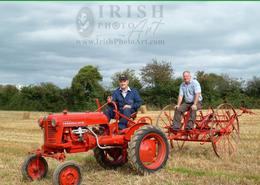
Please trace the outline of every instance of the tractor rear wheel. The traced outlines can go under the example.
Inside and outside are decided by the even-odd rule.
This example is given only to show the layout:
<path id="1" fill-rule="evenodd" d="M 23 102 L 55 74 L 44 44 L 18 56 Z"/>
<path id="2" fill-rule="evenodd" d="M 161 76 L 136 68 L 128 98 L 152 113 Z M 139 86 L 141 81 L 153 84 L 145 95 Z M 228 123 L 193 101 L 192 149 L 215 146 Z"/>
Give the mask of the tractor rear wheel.
<path id="1" fill-rule="evenodd" d="M 47 175 L 48 169 L 48 165 L 46 160 L 42 157 L 41 156 L 39 157 L 35 154 L 31 154 L 33 155 L 29 155 L 25 160 L 22 165 L 21 171 L 24 179 L 33 181 L 34 180 L 39 180 L 43 178 Z"/>
<path id="2" fill-rule="evenodd" d="M 130 163 L 130 164 L 137 172 L 138 173 L 142 175 L 152 173 L 164 167 L 165 166 L 168 159 L 169 151 L 169 144 L 165 135 L 161 130 L 156 127 L 150 125 L 146 125 L 137 130 L 132 137 L 130 142 L 128 144 L 128 159 Z"/>
<path id="3" fill-rule="evenodd" d="M 122 166 L 127 162 L 123 154 L 123 150 L 120 148 L 102 149 L 101 149 L 97 147 L 94 150 L 94 156 L 98 164 L 102 167 L 106 169 L 115 169 L 118 167 Z"/>
<path id="4" fill-rule="evenodd" d="M 56 185 L 80 185 L 82 180 L 81 170 L 79 166 L 75 162 L 71 161 L 67 161 L 59 165 L 55 170 L 53 176 L 53 184 Z"/>

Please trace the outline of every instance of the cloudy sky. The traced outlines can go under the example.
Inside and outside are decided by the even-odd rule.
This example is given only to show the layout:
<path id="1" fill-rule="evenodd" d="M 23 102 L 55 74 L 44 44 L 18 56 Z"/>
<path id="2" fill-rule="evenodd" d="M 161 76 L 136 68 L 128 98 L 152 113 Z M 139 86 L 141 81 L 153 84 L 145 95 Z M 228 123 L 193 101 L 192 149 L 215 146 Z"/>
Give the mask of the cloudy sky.
<path id="1" fill-rule="evenodd" d="M 235 78 L 249 79 L 253 76 L 259 76 L 260 66 L 260 3 L 233 2 L 229 3 L 219 2 L 204 3 L 200 2 L 196 3 L 185 2 L 185 3 L 170 2 L 158 4 L 152 3 L 98 3 L 52 3 L 48 2 L 42 3 L 13 3 L 0 3 L 0 84 L 37 84 L 41 82 L 52 82 L 61 87 L 69 87 L 73 76 L 77 73 L 80 68 L 86 65 L 93 65 L 98 67 L 103 77 L 103 85 L 109 86 L 111 74 L 128 68 L 138 70 L 154 59 L 163 60 L 171 63 L 174 69 L 175 76 L 179 76 L 183 70 L 189 70 L 194 73 L 199 70 L 218 73 L 225 73 Z M 87 7 L 87 19 L 83 17 L 85 12 L 82 7 Z M 89 27 L 85 24 L 89 22 Z"/>

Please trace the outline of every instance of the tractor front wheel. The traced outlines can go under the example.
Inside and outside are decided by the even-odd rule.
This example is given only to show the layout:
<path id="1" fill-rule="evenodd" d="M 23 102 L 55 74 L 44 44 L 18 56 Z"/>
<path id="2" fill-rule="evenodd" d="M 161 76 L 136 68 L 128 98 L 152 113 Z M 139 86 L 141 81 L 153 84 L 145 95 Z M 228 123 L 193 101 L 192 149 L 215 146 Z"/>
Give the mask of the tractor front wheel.
<path id="1" fill-rule="evenodd" d="M 165 135 L 161 130 L 156 127 L 150 125 L 146 125 L 137 130 L 128 144 L 128 159 L 130 163 L 130 164 L 137 172 L 138 173 L 142 175 L 152 173 L 164 167 L 165 166 L 168 159 L 169 151 L 169 144 Z"/>
<path id="2" fill-rule="evenodd" d="M 82 180 L 81 170 L 79 166 L 75 163 L 71 161 L 67 161 L 59 165 L 55 170 L 53 176 L 53 184 L 56 185 L 80 185 Z"/>
<path id="3" fill-rule="evenodd" d="M 29 155 L 25 160 L 22 165 L 22 170 L 21 168 L 22 174 L 24 179 L 33 181 L 34 180 L 39 180 L 43 178 L 47 175 L 48 170 L 48 166 L 47 162 L 43 157 L 32 154 L 33 155 Z"/>

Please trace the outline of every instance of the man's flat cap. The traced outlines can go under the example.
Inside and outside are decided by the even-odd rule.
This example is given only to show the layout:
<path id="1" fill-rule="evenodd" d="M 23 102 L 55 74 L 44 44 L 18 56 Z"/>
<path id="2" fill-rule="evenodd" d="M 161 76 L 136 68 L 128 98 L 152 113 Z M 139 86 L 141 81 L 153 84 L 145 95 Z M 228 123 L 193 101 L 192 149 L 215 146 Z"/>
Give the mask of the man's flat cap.
<path id="1" fill-rule="evenodd" d="M 119 76 L 119 81 L 123 81 L 128 80 L 128 79 L 127 75 L 123 74 Z"/>

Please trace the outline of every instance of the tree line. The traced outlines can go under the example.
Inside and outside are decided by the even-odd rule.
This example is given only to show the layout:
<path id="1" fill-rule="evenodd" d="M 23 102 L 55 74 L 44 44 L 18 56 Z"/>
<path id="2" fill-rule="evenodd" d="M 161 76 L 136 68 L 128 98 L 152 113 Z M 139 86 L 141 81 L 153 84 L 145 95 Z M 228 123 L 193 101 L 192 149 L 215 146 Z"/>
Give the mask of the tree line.
<path id="1" fill-rule="evenodd" d="M 73 111 L 96 110 L 95 98 L 99 98 L 101 102 L 105 102 L 107 96 L 111 94 L 114 89 L 118 87 L 118 78 L 120 74 L 125 74 L 129 77 L 130 87 L 138 88 L 144 103 L 151 109 L 160 109 L 170 103 L 176 103 L 179 91 L 179 87 L 182 82 L 182 77 L 176 77 L 171 63 L 153 60 L 152 62 L 147 64 L 139 71 L 139 75 L 136 75 L 136 71 L 132 69 L 128 69 L 116 73 L 111 77 L 112 83 L 111 88 L 104 88 L 101 84 L 103 78 L 97 67 L 88 65 L 80 69 L 73 79 L 70 87 L 66 88 L 61 88 L 52 83 L 43 83 L 36 85 L 23 86 L 20 90 L 14 85 L 0 85 L 0 110 L 15 110 L 38 111 L 58 112 L 67 109 Z M 207 73 L 203 71 L 197 71 L 195 76 L 200 83 L 202 88 L 203 98 L 203 107 L 206 108 L 209 106 L 215 107 L 224 102 L 232 103 L 236 108 L 243 106 L 251 108 L 260 108 L 260 77 L 254 77 L 247 81 L 230 77 L 226 74 Z"/>

